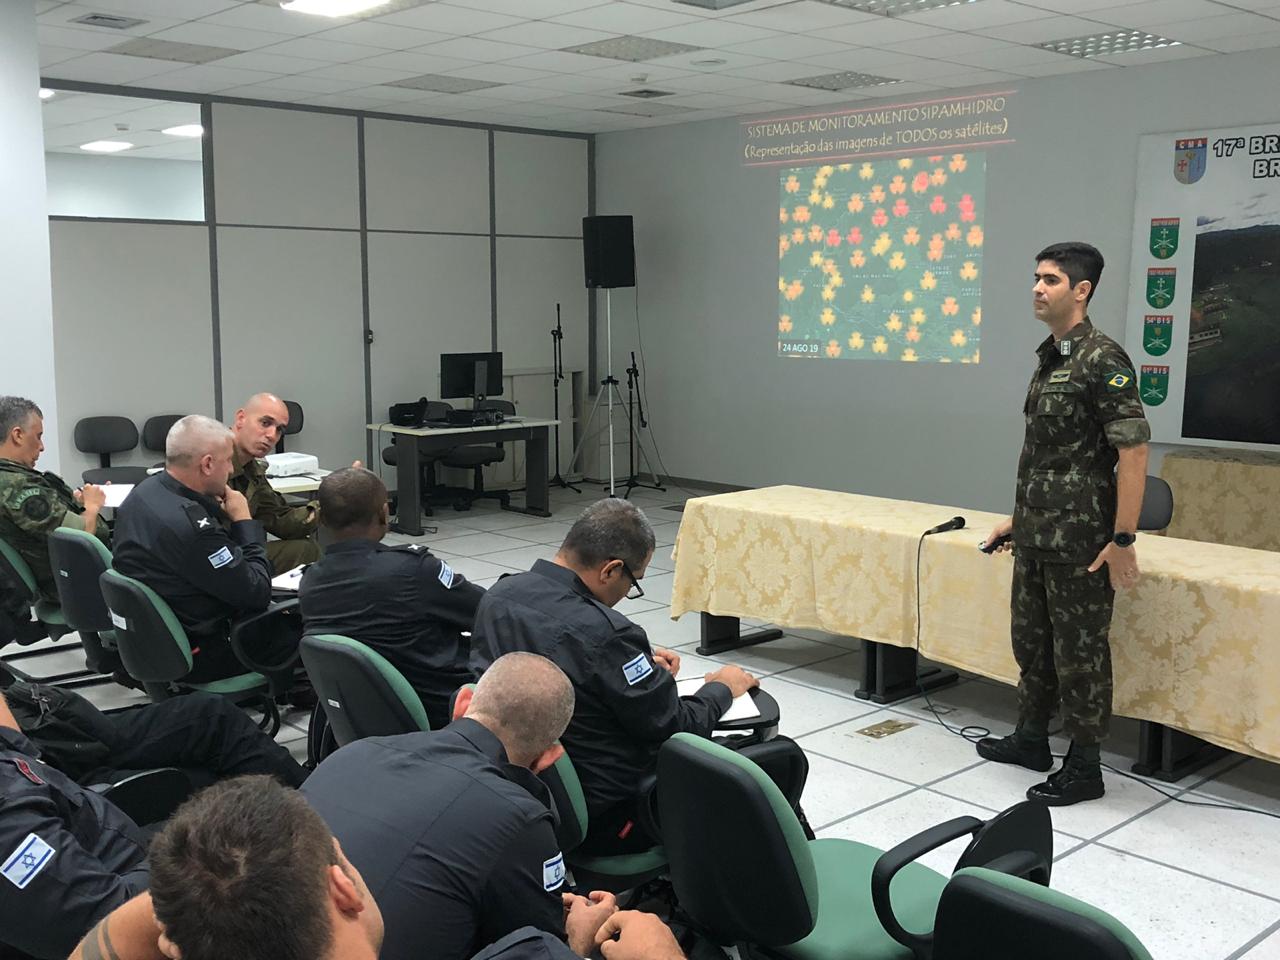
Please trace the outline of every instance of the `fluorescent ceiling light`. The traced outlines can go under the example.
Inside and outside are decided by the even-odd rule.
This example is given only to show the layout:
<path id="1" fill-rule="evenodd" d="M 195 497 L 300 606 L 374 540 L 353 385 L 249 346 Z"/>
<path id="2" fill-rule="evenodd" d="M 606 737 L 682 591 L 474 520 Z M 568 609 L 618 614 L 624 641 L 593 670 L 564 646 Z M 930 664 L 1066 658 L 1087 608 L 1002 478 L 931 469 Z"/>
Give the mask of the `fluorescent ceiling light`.
<path id="1" fill-rule="evenodd" d="M 391 0 L 281 0 L 279 5 L 283 10 L 329 17 L 340 17 L 356 15 L 386 4 Z"/>
<path id="2" fill-rule="evenodd" d="M 40 100 L 46 100 L 50 99 L 56 95 L 56 91 L 51 89 L 41 87 L 38 93 Z"/>
<path id="3" fill-rule="evenodd" d="M 161 132 L 167 135 L 186 138 L 200 138 L 203 134 L 203 127 L 197 123 L 187 124 L 179 125 L 163 129 Z"/>
<path id="4" fill-rule="evenodd" d="M 818 0 L 829 5 L 844 7 L 862 12 L 894 17 L 923 12 L 930 10 L 976 2 L 976 0 Z"/>
<path id="5" fill-rule="evenodd" d="M 835 92 L 850 89 L 890 85 L 905 82 L 900 79 L 851 71 L 846 71 L 784 81 L 786 84 Z"/>
<path id="6" fill-rule="evenodd" d="M 1181 45 L 1181 42 L 1140 30 L 1119 29 L 1112 32 L 1060 39 L 1036 44 L 1041 48 L 1085 59 L 1131 53 Z"/>
<path id="7" fill-rule="evenodd" d="M 132 148 L 134 144 L 122 141 L 101 140 L 87 143 L 80 145 L 80 149 L 90 152 L 103 153 L 113 153 L 118 152 Z"/>

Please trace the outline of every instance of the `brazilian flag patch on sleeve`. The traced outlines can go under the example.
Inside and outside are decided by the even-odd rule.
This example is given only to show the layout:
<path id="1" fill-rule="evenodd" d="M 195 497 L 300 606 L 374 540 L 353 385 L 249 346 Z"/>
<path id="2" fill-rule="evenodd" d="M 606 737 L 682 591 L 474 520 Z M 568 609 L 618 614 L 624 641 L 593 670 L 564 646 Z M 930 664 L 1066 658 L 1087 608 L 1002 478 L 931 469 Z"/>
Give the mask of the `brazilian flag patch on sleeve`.
<path id="1" fill-rule="evenodd" d="M 1126 370 L 1117 370 L 1108 375 L 1106 381 L 1107 390 L 1110 392 L 1117 392 L 1126 388 L 1133 382 L 1133 376 L 1132 371 Z"/>

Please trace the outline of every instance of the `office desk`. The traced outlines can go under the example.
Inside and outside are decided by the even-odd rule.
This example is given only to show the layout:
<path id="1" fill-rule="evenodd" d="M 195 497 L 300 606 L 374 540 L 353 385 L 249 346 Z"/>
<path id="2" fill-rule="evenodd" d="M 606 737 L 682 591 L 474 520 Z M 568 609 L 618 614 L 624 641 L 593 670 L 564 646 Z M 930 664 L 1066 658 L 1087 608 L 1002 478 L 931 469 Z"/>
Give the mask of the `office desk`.
<path id="1" fill-rule="evenodd" d="M 550 428 L 561 422 L 553 419 L 526 418 L 491 426 L 464 427 L 407 427 L 381 423 L 368 424 L 366 429 L 380 433 L 392 433 L 396 451 L 398 511 L 395 531 L 416 537 L 423 533 L 421 517 L 421 480 L 420 455 L 441 452 L 460 446 L 473 445 L 489 445 L 501 442 L 524 441 L 526 445 L 525 507 L 508 506 L 503 509 L 549 518 L 549 489 L 548 456 Z"/>

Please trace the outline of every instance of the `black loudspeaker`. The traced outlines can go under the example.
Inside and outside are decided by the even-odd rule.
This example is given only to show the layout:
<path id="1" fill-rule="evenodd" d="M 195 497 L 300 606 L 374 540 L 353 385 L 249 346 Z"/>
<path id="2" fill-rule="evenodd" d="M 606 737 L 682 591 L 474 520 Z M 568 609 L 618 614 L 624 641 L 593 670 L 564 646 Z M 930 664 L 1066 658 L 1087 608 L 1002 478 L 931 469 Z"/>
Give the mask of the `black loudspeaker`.
<path id="1" fill-rule="evenodd" d="M 589 288 L 615 288 L 635 286 L 635 272 L 632 217 L 628 216 L 596 216 L 583 218 L 583 240 L 585 285 Z"/>

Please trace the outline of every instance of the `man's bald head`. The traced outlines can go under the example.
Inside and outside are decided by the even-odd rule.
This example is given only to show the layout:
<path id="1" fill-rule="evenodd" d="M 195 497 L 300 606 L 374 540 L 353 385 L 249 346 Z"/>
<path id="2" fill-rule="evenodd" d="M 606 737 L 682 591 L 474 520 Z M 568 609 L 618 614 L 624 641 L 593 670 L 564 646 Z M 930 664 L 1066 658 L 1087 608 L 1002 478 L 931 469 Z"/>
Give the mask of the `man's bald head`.
<path id="1" fill-rule="evenodd" d="M 380 540 L 385 533 L 388 494 L 384 482 L 373 472 L 363 468 L 349 467 L 334 471 L 323 479 L 318 490 L 319 518 L 321 524 L 334 533 L 338 539 L 366 538 Z"/>
<path id="2" fill-rule="evenodd" d="M 210 495 L 220 494 L 225 487 L 230 472 L 233 446 L 232 433 L 224 424 L 203 415 L 189 415 L 179 420 L 170 428 L 165 445 L 165 462 L 167 472 L 191 489 Z"/>
<path id="3" fill-rule="evenodd" d="M 487 669 L 477 685 L 466 712 L 467 716 L 483 724 L 504 743 L 510 762 L 539 770 L 538 761 L 552 751 L 573 715 L 575 699 L 572 684 L 560 668 L 547 658 L 527 652 L 513 652 L 499 658 Z"/>
<path id="4" fill-rule="evenodd" d="M 271 453 L 282 436 L 289 423 L 289 413 L 286 404 L 277 395 L 267 392 L 261 392 L 250 397 L 236 413 L 233 424 L 237 462 L 244 463 L 250 459 L 261 458 Z"/>

